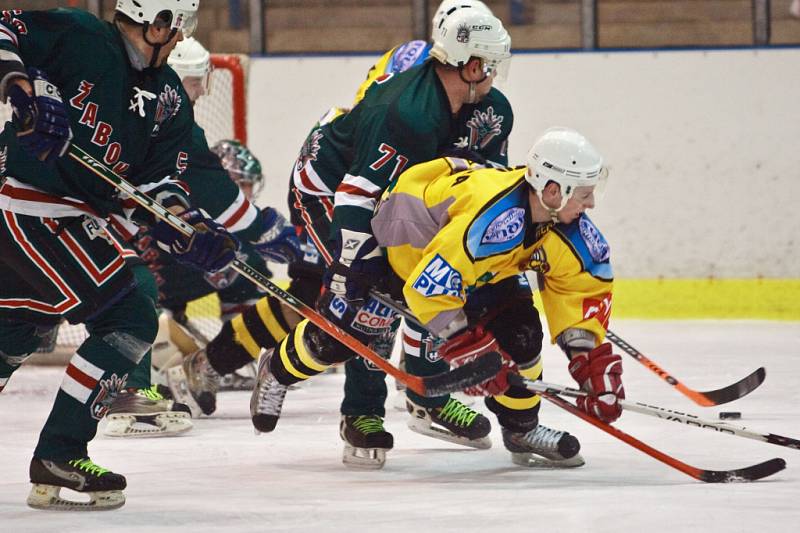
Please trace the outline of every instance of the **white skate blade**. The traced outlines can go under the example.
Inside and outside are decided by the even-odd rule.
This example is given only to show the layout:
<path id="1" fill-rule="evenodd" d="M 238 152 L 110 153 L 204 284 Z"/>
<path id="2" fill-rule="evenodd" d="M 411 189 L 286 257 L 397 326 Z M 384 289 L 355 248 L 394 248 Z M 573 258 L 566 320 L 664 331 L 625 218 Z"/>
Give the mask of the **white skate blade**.
<path id="1" fill-rule="evenodd" d="M 79 493 L 88 496 L 89 501 L 78 501 L 68 500 L 60 497 L 60 490 L 65 487 L 42 484 L 33 484 L 27 500 L 27 505 L 35 509 L 48 510 L 75 511 L 91 511 L 112 510 L 122 507 L 125 503 L 125 497 L 122 491 L 102 491 Z"/>
<path id="2" fill-rule="evenodd" d="M 203 411 L 190 392 L 187 379 L 182 365 L 167 369 L 167 382 L 175 402 L 184 404 L 188 406 L 191 412 L 193 418 L 197 418 L 203 415 Z"/>
<path id="3" fill-rule="evenodd" d="M 440 426 L 431 424 L 428 420 L 412 416 L 407 423 L 408 428 L 417 433 L 444 441 L 453 443 L 476 449 L 490 449 L 492 445 L 490 437 L 488 436 L 477 439 L 469 439 L 465 437 L 459 436 Z"/>
<path id="4" fill-rule="evenodd" d="M 150 414 L 113 414 L 107 416 L 107 424 L 104 430 L 104 435 L 111 437 L 168 437 L 180 435 L 192 429 L 193 424 L 188 413 L 182 412 L 163 412 Z"/>
<path id="5" fill-rule="evenodd" d="M 519 466 L 536 469 L 561 469 L 574 468 L 582 466 L 586 463 L 581 455 L 577 454 L 569 459 L 559 460 L 553 460 L 531 453 L 515 453 L 511 453 L 513 463 Z"/>
<path id="6" fill-rule="evenodd" d="M 380 448 L 358 448 L 345 444 L 343 452 L 342 460 L 345 465 L 353 469 L 375 470 L 383 468 L 386 458 L 386 449 Z"/>

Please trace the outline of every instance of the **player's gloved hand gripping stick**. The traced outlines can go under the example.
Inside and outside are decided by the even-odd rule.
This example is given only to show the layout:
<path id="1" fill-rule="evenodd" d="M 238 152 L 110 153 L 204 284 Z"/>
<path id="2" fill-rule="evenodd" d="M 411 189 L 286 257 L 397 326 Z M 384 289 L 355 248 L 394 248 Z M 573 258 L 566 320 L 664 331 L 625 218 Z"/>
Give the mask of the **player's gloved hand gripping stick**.
<path id="1" fill-rule="evenodd" d="M 235 259 L 230 266 L 241 275 L 272 295 L 359 355 L 399 381 L 418 394 L 425 396 L 439 396 L 483 382 L 495 375 L 501 368 L 500 354 L 489 354 L 452 371 L 428 377 L 413 376 L 399 369 L 353 337 L 330 322 L 314 310 L 273 283 L 265 276 L 242 261 Z M 167 222 L 177 230 L 188 236 L 192 235 L 194 228 L 189 224 L 137 189 L 102 163 L 80 148 L 72 144 L 68 153 L 70 157 L 119 190 L 125 193 L 160 220 Z"/>

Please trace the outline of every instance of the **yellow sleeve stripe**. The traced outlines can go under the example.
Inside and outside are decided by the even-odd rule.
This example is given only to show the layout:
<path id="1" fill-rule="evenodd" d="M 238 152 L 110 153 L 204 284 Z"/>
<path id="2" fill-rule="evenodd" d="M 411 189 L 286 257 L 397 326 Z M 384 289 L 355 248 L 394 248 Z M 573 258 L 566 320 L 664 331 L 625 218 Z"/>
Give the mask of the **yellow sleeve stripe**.
<path id="1" fill-rule="evenodd" d="M 256 307 L 257 312 L 261 320 L 266 327 L 271 336 L 277 341 L 278 341 L 286 337 L 288 333 L 280 324 L 275 317 L 270 307 L 269 308 L 268 298 L 265 297 L 258 300 Z"/>
<path id="2" fill-rule="evenodd" d="M 296 340 L 294 344 L 301 362 L 309 368 L 318 372 L 323 372 L 331 365 L 325 365 L 315 360 L 307 350 L 302 339 L 303 339 L 304 330 L 309 322 L 308 320 L 303 320 L 297 327 L 294 337 Z"/>
<path id="3" fill-rule="evenodd" d="M 255 359 L 259 356 L 261 349 L 260 345 L 256 342 L 250 334 L 244 322 L 243 316 L 239 314 L 230 321 L 234 332 L 234 340 L 243 347 L 247 351 L 249 355 Z"/>

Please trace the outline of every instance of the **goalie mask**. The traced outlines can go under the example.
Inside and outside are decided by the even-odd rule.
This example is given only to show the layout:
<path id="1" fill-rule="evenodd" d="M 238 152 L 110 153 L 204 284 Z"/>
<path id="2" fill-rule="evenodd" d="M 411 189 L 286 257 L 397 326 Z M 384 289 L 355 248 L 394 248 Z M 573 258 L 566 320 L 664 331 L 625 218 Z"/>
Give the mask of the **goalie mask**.
<path id="1" fill-rule="evenodd" d="M 252 203 L 257 197 L 264 185 L 261 164 L 248 148 L 238 141 L 234 140 L 222 140 L 215 144 L 210 150 L 220 158 L 223 167 L 228 173 L 230 177 L 239 187 Z"/>
<path id="2" fill-rule="evenodd" d="M 534 188 L 541 203 L 553 215 L 563 209 L 577 187 L 595 187 L 595 195 L 600 194 L 607 178 L 607 173 L 602 156 L 584 136 L 572 129 L 560 127 L 554 127 L 549 129 L 535 141 L 527 156 L 526 180 Z M 557 183 L 560 187 L 562 197 L 560 206 L 555 210 L 543 204 L 542 193 L 546 185 L 551 181 Z"/>

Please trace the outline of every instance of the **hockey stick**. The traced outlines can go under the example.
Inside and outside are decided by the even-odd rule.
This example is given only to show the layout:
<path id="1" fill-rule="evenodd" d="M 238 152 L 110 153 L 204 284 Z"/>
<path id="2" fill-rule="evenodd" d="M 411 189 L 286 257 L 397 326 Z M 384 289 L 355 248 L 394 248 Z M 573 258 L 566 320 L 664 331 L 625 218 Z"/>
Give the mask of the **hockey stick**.
<path id="1" fill-rule="evenodd" d="M 728 423 L 702 419 L 695 415 L 684 413 L 661 407 L 623 399 L 619 401 L 623 409 L 669 421 L 679 422 L 688 426 L 712 430 L 717 432 L 751 439 L 800 450 L 800 440 L 770 433 L 766 434 L 758 433 L 743 427 L 735 426 Z M 587 395 L 583 391 L 576 389 L 546 382 L 529 380 L 523 377 L 521 381 L 514 376 L 515 385 L 522 386 L 531 391 L 538 393 L 544 392 L 576 398 Z"/>
<path id="2" fill-rule="evenodd" d="M 765 369 L 761 367 L 746 377 L 735 383 L 717 390 L 707 391 L 696 391 L 687 387 L 610 330 L 606 334 L 606 338 L 664 380 L 697 404 L 706 407 L 719 405 L 733 401 L 747 395 L 763 383 L 766 375 Z M 370 295 L 377 300 L 419 327 L 425 328 L 411 312 L 401 304 L 388 296 L 371 290 Z"/>
<path id="3" fill-rule="evenodd" d="M 683 394 L 697 404 L 706 407 L 724 404 L 738 399 L 750 393 L 762 384 L 766 375 L 765 369 L 761 367 L 744 378 L 732 384 L 717 390 L 705 391 L 696 391 L 686 386 L 613 332 L 609 330 L 606 334 L 606 338 Z"/>
<path id="4" fill-rule="evenodd" d="M 744 468 L 728 470 L 711 470 L 698 468 L 683 462 L 594 417 L 582 411 L 556 394 L 558 391 L 543 390 L 537 392 L 544 398 L 565 410 L 659 461 L 700 481 L 711 483 L 749 482 L 758 480 L 774 474 L 786 468 L 786 462 L 780 458 L 775 458 Z M 527 387 L 526 379 L 512 373 L 509 378 L 515 385 Z"/>
<path id="5" fill-rule="evenodd" d="M 486 380 L 497 374 L 501 367 L 501 358 L 499 354 L 489 354 L 455 370 L 428 377 L 413 376 L 401 370 L 361 343 L 354 337 L 330 322 L 314 310 L 272 282 L 265 276 L 244 262 L 237 259 L 232 262 L 231 268 L 263 290 L 269 293 L 362 357 L 407 386 L 411 390 L 423 396 L 438 396 L 457 391 Z M 114 187 L 127 195 L 156 217 L 168 223 L 189 237 L 195 230 L 192 226 L 170 212 L 78 146 L 71 144 L 69 151 L 69 156 Z"/>
<path id="6" fill-rule="evenodd" d="M 713 470 L 703 469 L 689 465 L 652 447 L 630 435 L 585 413 L 559 396 L 546 393 L 540 393 L 544 398 L 624 442 L 663 463 L 686 474 L 695 479 L 708 483 L 752 482 L 767 477 L 785 469 L 786 463 L 782 458 L 775 458 L 753 465 L 739 469 L 723 470 Z"/>

